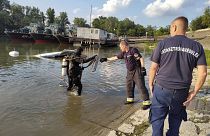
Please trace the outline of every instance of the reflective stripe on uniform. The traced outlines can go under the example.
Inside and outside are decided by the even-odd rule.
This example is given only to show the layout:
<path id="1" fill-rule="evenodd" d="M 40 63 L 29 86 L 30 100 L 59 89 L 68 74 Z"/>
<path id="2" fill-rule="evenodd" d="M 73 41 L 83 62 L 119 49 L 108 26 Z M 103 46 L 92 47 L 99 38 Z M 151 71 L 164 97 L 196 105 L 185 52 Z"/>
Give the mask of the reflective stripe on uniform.
<path id="1" fill-rule="evenodd" d="M 127 102 L 133 102 L 134 100 L 134 98 L 127 98 Z"/>
<path id="2" fill-rule="evenodd" d="M 149 100 L 145 100 L 147 101 L 143 101 L 142 104 L 145 105 L 151 105 L 151 101 Z"/>

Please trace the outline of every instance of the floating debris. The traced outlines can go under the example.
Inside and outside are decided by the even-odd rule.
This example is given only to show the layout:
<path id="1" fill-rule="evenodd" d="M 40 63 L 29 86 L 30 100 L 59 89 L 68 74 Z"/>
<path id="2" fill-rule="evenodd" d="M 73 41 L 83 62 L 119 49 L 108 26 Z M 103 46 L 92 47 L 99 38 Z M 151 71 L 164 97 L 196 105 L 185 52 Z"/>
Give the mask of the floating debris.
<path id="1" fill-rule="evenodd" d="M 14 51 L 9 52 L 9 55 L 12 57 L 18 57 L 19 56 L 19 52 L 14 50 Z"/>

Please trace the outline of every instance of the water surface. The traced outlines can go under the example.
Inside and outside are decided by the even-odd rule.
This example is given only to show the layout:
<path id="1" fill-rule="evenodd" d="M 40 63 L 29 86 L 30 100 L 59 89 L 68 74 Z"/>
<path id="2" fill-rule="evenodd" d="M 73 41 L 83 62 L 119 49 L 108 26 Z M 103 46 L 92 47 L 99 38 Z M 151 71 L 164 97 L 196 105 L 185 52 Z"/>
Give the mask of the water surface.
<path id="1" fill-rule="evenodd" d="M 59 87 L 61 71 L 61 60 L 49 60 L 36 58 L 34 55 L 42 53 L 60 51 L 64 49 L 76 49 L 71 45 L 44 45 L 20 44 L 0 43 L 0 126 L 0 135 L 5 136 L 82 136 L 105 135 L 111 128 L 116 129 L 118 124 L 139 107 L 139 103 L 137 102 L 135 106 L 127 106 L 123 105 L 125 98 L 125 84 L 126 68 L 123 60 L 99 64 L 96 72 L 91 72 L 91 67 L 84 70 L 82 79 L 83 87 L 82 97 L 71 96 L 67 95 L 65 87 Z M 85 55 L 90 56 L 97 54 L 102 57 L 109 57 L 119 53 L 119 47 L 113 47 L 111 48 L 85 48 Z M 143 46 L 138 46 L 145 58 L 147 71 L 150 64 L 149 58 L 149 54 L 144 52 Z M 9 52 L 15 49 L 20 52 L 20 56 L 15 58 L 9 56 Z M 139 93 L 136 91 L 135 101 L 141 101 L 140 100 Z M 146 77 L 146 81 L 148 81 L 148 77 Z"/>

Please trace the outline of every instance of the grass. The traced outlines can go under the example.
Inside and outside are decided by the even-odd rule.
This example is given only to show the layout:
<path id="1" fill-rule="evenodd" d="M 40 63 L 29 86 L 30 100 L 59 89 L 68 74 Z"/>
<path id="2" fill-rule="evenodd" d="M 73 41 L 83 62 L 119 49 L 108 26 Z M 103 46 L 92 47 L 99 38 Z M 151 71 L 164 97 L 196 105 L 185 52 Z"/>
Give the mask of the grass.
<path id="1" fill-rule="evenodd" d="M 149 122 L 144 122 L 138 126 L 136 126 L 134 132 L 132 136 L 141 136 L 143 133 L 149 126 L 150 125 Z"/>
<path id="2" fill-rule="evenodd" d="M 151 53 L 156 46 L 157 46 L 157 42 L 145 42 L 146 46 L 145 47 L 145 51 Z"/>
<path id="3" fill-rule="evenodd" d="M 210 67 L 210 50 L 205 50 L 206 59 L 208 67 L 209 65 Z"/>

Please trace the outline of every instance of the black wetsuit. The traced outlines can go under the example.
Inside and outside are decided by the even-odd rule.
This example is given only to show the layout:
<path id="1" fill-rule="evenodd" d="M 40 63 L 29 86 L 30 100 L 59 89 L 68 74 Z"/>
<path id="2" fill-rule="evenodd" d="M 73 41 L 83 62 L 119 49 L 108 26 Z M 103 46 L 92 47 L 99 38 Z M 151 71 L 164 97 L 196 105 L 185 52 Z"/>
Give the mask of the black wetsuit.
<path id="1" fill-rule="evenodd" d="M 82 54 L 78 54 L 76 53 L 74 57 L 75 59 L 74 58 L 71 62 L 71 67 L 69 68 L 68 75 L 68 81 L 69 85 L 67 90 L 70 91 L 72 90 L 72 88 L 74 85 L 78 87 L 78 95 L 81 95 L 82 89 L 81 76 L 82 78 L 82 71 L 85 69 L 81 66 L 80 65 L 81 63 L 85 63 L 89 62 L 94 59 L 95 59 L 96 55 L 87 59 L 86 58 L 82 58 L 81 55 Z"/>

